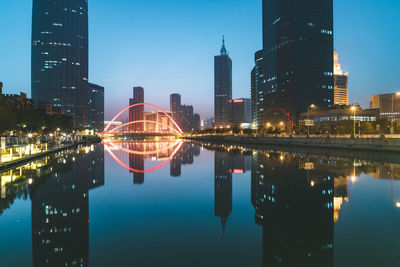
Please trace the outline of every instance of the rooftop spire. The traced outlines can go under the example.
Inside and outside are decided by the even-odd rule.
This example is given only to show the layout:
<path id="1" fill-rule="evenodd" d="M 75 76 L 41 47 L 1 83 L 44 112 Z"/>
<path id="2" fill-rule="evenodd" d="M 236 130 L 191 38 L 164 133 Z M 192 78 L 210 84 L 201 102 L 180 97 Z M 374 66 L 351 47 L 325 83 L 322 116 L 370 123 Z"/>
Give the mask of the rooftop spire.
<path id="1" fill-rule="evenodd" d="M 227 55 L 227 51 L 225 45 L 225 40 L 223 35 L 222 46 L 221 51 L 221 55 Z"/>

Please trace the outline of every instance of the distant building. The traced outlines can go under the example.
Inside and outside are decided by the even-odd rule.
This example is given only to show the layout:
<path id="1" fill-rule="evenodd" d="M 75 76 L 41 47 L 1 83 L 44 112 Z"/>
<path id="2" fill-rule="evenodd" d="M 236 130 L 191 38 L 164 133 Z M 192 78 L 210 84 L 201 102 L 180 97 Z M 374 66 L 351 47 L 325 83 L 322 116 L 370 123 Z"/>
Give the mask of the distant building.
<path id="1" fill-rule="evenodd" d="M 265 84 L 264 107 L 264 120 L 273 123 L 285 121 L 287 125 L 296 125 L 300 113 L 307 111 L 308 107 L 313 104 L 320 107 L 329 107 L 334 105 L 333 55 L 333 0 L 307 1 L 277 0 L 263 0 L 263 68 Z"/>
<path id="2" fill-rule="evenodd" d="M 238 99 L 230 100 L 231 118 L 231 124 L 237 125 L 239 124 L 246 123 L 250 123 L 251 121 L 251 100 L 247 98 L 240 98 L 242 99 Z"/>
<path id="3" fill-rule="evenodd" d="M 131 123 L 137 121 L 143 121 L 144 119 L 144 107 L 145 106 L 141 105 L 139 106 L 131 107 L 129 110 L 129 122 Z M 141 87 L 134 87 L 133 90 L 133 96 L 134 97 L 129 100 L 129 106 L 131 106 L 137 104 L 144 103 L 144 89 Z M 130 131 L 137 132 L 143 132 L 144 130 L 144 123 L 142 122 L 141 122 L 129 125 L 129 127 Z"/>
<path id="4" fill-rule="evenodd" d="M 364 122 L 372 122 L 376 121 L 379 117 L 379 109 L 357 109 L 355 118 L 352 109 L 351 111 L 351 106 L 336 106 L 330 109 L 310 110 L 310 113 L 306 112 L 300 114 L 300 120 L 304 120 L 309 118 L 314 121 L 315 125 L 319 125 L 324 122 L 335 122 L 353 120 Z"/>
<path id="5" fill-rule="evenodd" d="M 24 110 L 26 111 L 34 109 L 35 107 L 32 100 L 29 97 L 28 99 L 26 93 L 20 92 L 20 94 L 4 94 L 3 96 L 9 100 L 7 101 L 9 101 L 15 105 L 18 110 Z"/>
<path id="6" fill-rule="evenodd" d="M 263 69 L 263 50 L 255 52 L 255 65 L 251 73 L 251 107 L 252 123 L 257 127 L 263 126 L 264 120 L 264 101 L 265 87 Z"/>
<path id="7" fill-rule="evenodd" d="M 349 96 L 348 83 L 349 85 L 348 77 L 348 73 L 347 71 L 344 75 L 338 58 L 338 54 L 335 50 L 334 53 L 334 104 L 337 105 L 349 105 Z"/>
<path id="8" fill-rule="evenodd" d="M 200 115 L 196 113 L 196 114 L 193 115 L 192 126 L 193 130 L 200 130 L 201 128 L 201 120 Z"/>
<path id="9" fill-rule="evenodd" d="M 202 120 L 201 125 L 201 129 L 208 129 L 213 127 L 214 123 L 214 118 L 210 118 L 206 120 Z"/>
<path id="10" fill-rule="evenodd" d="M 370 103 L 370 108 L 373 109 L 379 109 L 380 115 L 380 116 L 388 118 L 390 118 L 393 116 L 394 120 L 400 118 L 400 96 L 395 93 L 391 94 L 383 94 L 375 95 L 371 96 Z"/>
<path id="11" fill-rule="evenodd" d="M 88 113 L 89 127 L 99 132 L 103 132 L 104 128 L 104 87 L 95 84 L 89 83 L 88 98 L 89 99 L 88 104 Z"/>
<path id="12" fill-rule="evenodd" d="M 0 82 L 0 97 L 2 94 L 3 84 L 4 83 Z"/>
<path id="13" fill-rule="evenodd" d="M 191 131 L 196 128 L 197 123 L 195 120 L 199 119 L 198 118 L 194 116 L 194 110 L 193 106 L 189 105 L 182 105 L 181 100 L 181 95 L 176 93 L 170 95 L 170 110 L 172 113 L 172 117 L 183 131 L 186 132 Z"/>
<path id="14" fill-rule="evenodd" d="M 214 98 L 215 98 L 214 105 L 214 117 L 216 126 L 224 126 L 229 125 L 230 117 L 230 108 L 229 101 L 232 100 L 232 61 L 225 47 L 225 42 L 223 38 L 223 43 L 220 55 L 214 57 Z"/>
<path id="15" fill-rule="evenodd" d="M 66 1 L 33 0 L 32 27 L 31 77 L 32 99 L 35 103 L 44 102 L 52 102 L 54 109 L 58 109 L 62 113 L 72 117 L 75 126 L 87 127 L 88 123 L 87 113 L 88 103 L 88 0 L 77 0 L 65 2 Z"/>

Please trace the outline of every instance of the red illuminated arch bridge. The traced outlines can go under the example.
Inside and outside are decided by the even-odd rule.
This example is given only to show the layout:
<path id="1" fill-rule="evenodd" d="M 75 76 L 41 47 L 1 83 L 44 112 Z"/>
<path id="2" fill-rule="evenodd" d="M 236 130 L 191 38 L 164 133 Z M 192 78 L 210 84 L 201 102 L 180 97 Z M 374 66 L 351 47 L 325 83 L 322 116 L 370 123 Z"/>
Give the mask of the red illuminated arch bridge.
<path id="1" fill-rule="evenodd" d="M 165 111 L 157 106 L 147 103 L 139 103 L 130 106 L 120 111 L 112 120 L 106 127 L 103 134 L 133 134 L 137 133 L 172 134 L 184 134 L 181 128 L 178 124 L 167 111 Z M 143 111 L 145 110 L 138 111 L 138 107 L 151 107 L 154 111 Z M 138 112 L 143 112 L 138 116 L 134 114 Z M 114 122 L 122 122 L 119 126 Z M 140 119 L 133 119 L 133 117 L 140 117 Z"/>

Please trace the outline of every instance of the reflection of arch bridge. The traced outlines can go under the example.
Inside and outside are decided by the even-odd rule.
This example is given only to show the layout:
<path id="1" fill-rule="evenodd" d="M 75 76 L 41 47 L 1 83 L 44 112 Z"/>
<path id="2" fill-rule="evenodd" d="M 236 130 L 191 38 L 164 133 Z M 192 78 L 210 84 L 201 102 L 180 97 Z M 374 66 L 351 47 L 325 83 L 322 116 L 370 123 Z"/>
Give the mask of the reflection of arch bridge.
<path id="1" fill-rule="evenodd" d="M 137 103 L 122 110 L 116 115 L 106 127 L 103 134 L 110 134 L 114 135 L 123 134 L 142 134 L 159 135 L 184 134 L 181 128 L 173 118 L 171 113 L 163 110 L 157 106 L 146 103 Z M 144 107 L 150 107 L 156 110 L 154 111 L 144 111 Z M 121 123 L 119 125 L 115 122 Z"/>

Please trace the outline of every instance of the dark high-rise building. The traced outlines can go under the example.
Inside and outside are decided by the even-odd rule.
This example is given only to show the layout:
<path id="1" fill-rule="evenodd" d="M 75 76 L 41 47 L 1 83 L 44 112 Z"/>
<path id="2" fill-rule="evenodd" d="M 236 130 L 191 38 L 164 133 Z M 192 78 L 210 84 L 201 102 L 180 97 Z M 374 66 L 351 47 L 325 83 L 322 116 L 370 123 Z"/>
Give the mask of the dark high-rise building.
<path id="1" fill-rule="evenodd" d="M 0 82 L 0 97 L 2 94 L 3 84 L 4 83 Z"/>
<path id="2" fill-rule="evenodd" d="M 186 131 L 191 131 L 197 127 L 197 115 L 195 118 L 194 110 L 193 106 L 189 105 L 182 105 L 181 102 L 181 95 L 179 94 L 171 94 L 170 97 L 170 111 L 172 112 L 172 116 L 173 118 L 183 131 L 188 132 Z"/>
<path id="3" fill-rule="evenodd" d="M 273 123 L 284 121 L 291 126 L 298 122 L 298 114 L 307 111 L 308 107 L 313 104 L 319 107 L 328 107 L 333 105 L 333 11 L 333 0 L 263 0 L 263 40 L 264 62 L 263 71 L 266 84 L 264 100 L 264 120 Z"/>
<path id="4" fill-rule="evenodd" d="M 64 1 L 42 0 L 33 0 L 32 32 L 31 79 L 32 98 L 36 103 L 43 102 L 51 102 L 55 110 L 59 110 L 62 113 L 72 116 L 76 126 L 87 126 L 88 122 L 87 113 L 88 93 L 88 5 L 87 0 L 73 0 Z"/>
<path id="5" fill-rule="evenodd" d="M 243 123 L 250 123 L 251 121 L 251 103 L 250 99 L 244 98 L 240 99 L 235 99 L 230 101 L 231 117 L 231 123 L 234 125 L 239 125 Z"/>
<path id="6" fill-rule="evenodd" d="M 173 116 L 174 114 L 180 111 L 181 103 L 181 95 L 176 93 L 170 95 L 170 111 L 173 112 Z"/>
<path id="7" fill-rule="evenodd" d="M 215 151 L 215 177 L 214 186 L 215 216 L 220 217 L 224 233 L 226 224 L 229 217 L 232 211 L 232 160 L 227 153 L 223 152 Z"/>
<path id="8" fill-rule="evenodd" d="M 139 121 L 143 121 L 144 119 L 144 107 L 142 104 L 141 106 L 137 106 L 129 108 L 129 122 Z M 131 98 L 129 102 L 130 106 L 137 104 L 144 103 L 144 89 L 141 87 L 134 87 L 133 90 L 133 98 Z M 139 123 L 131 124 L 129 128 L 132 131 L 139 132 L 143 132 L 144 130 L 144 124 L 145 123 L 141 122 Z"/>
<path id="9" fill-rule="evenodd" d="M 200 130 L 201 126 L 201 119 L 200 115 L 196 113 L 196 114 L 193 115 L 192 125 L 193 123 L 192 128 L 194 130 Z"/>
<path id="10" fill-rule="evenodd" d="M 102 132 L 104 129 L 104 87 L 95 84 L 89 83 L 88 90 L 88 116 L 89 124 L 88 126 L 98 131 L 98 132 Z"/>
<path id="11" fill-rule="evenodd" d="M 224 39 L 220 55 L 214 57 L 214 98 L 215 96 L 214 105 L 214 122 L 216 126 L 220 126 L 229 125 L 230 119 L 230 108 L 229 101 L 232 100 L 232 61 L 227 52 Z"/>
<path id="12" fill-rule="evenodd" d="M 251 109 L 252 123 L 257 127 L 262 127 L 264 118 L 264 98 L 265 88 L 263 68 L 263 50 L 255 52 L 255 65 L 251 73 Z"/>

